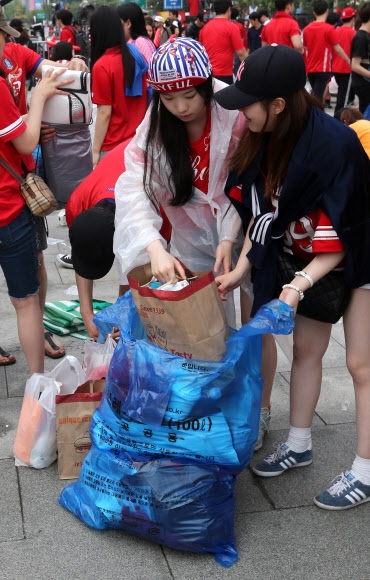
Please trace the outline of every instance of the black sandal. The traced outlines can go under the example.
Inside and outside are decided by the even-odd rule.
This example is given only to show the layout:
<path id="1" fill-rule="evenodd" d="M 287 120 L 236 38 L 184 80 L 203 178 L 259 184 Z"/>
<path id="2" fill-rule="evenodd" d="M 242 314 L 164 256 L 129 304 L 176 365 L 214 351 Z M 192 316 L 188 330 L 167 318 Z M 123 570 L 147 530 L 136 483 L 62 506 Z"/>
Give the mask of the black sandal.
<path id="1" fill-rule="evenodd" d="M 12 359 L 4 362 L 0 361 L 0 366 L 6 366 L 14 364 L 16 361 L 15 357 L 9 353 L 5 351 L 0 347 L 0 357 L 6 358 L 10 358 Z"/>
<path id="2" fill-rule="evenodd" d="M 44 335 L 45 339 L 53 350 L 58 351 L 60 350 L 60 348 L 52 339 L 53 335 L 54 334 L 49 331 L 48 331 L 44 333 Z M 56 351 L 55 355 L 54 355 L 50 353 L 45 349 L 45 356 L 46 356 L 53 359 L 57 359 L 61 358 L 65 356 L 65 352 L 61 353 Z"/>

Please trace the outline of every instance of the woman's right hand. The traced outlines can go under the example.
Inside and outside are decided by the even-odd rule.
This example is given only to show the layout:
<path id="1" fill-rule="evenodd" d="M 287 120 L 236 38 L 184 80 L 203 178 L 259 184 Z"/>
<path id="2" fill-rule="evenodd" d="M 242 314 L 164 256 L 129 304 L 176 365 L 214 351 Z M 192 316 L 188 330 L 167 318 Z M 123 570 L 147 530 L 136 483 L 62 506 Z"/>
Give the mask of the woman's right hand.
<path id="1" fill-rule="evenodd" d="M 174 281 L 177 275 L 184 279 L 187 277 L 184 269 L 179 261 L 165 250 L 159 240 L 154 240 L 147 248 L 151 261 L 151 267 L 153 276 L 160 282 L 169 282 Z"/>
<path id="2" fill-rule="evenodd" d="M 221 299 L 225 301 L 227 300 L 226 294 L 241 286 L 247 274 L 248 273 L 237 267 L 235 269 L 228 273 L 216 277 L 215 279 Z"/>
<path id="3" fill-rule="evenodd" d="M 48 142 L 53 139 L 56 134 L 56 128 L 52 127 L 47 124 L 41 124 L 40 135 L 40 144 L 44 144 Z"/>
<path id="4" fill-rule="evenodd" d="M 54 71 L 51 67 L 46 72 L 42 79 L 36 86 L 33 91 L 34 95 L 36 95 L 37 99 L 41 100 L 44 102 L 52 96 L 58 94 L 66 96 L 69 92 L 59 90 L 59 88 L 72 83 L 74 78 L 67 78 L 63 80 L 59 79 L 57 78 L 67 70 L 64 67 Z"/>

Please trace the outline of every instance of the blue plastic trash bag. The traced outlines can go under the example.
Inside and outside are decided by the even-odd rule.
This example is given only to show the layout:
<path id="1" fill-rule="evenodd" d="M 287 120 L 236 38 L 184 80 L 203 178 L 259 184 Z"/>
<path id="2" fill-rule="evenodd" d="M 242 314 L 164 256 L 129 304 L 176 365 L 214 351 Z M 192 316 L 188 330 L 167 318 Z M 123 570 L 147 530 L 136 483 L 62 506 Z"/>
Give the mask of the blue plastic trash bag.
<path id="1" fill-rule="evenodd" d="M 227 352 L 220 362 L 188 360 L 169 353 L 147 341 L 129 292 L 114 305 L 101 312 L 94 320 L 103 334 L 114 325 L 120 327 L 121 335 L 110 365 L 103 398 L 91 421 L 90 432 L 92 447 L 83 464 L 78 481 L 65 488 L 60 497 L 59 502 L 87 524 L 98 529 L 119 528 L 170 547 L 213 554 L 222 565 L 229 567 L 237 558 L 233 528 L 235 476 L 249 463 L 258 433 L 262 388 L 260 372 L 262 334 L 267 333 L 290 333 L 294 324 L 293 309 L 276 299 L 258 311 L 252 322 L 233 333 L 227 343 Z"/>
<path id="2" fill-rule="evenodd" d="M 171 459 L 166 457 L 150 458 L 128 453 L 108 421 L 99 413 L 94 416 L 91 432 L 92 447 L 82 466 L 78 481 L 63 489 L 59 502 L 89 526 L 99 529 L 122 529 L 149 540 L 182 550 L 215 554 L 216 560 L 225 565 L 231 565 L 237 558 L 234 531 L 234 489 L 235 477 L 220 470 L 217 465 L 204 465 L 180 459 Z"/>
<path id="3" fill-rule="evenodd" d="M 36 174 L 43 178 L 45 181 L 45 172 L 43 159 L 42 150 L 40 145 L 37 145 L 35 149 L 32 153 L 32 155 L 36 164 Z"/>

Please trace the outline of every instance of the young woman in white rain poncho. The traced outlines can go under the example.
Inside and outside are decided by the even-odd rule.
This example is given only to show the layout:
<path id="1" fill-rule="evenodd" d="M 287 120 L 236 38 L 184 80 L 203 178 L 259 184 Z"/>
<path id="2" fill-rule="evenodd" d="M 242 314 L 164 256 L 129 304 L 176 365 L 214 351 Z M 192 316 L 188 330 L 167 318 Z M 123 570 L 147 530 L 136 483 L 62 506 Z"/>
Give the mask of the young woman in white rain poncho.
<path id="1" fill-rule="evenodd" d="M 212 270 L 225 273 L 231 270 L 233 249 L 241 233 L 241 221 L 236 211 L 224 193 L 229 158 L 235 150 L 245 129 L 245 121 L 238 111 L 225 111 L 213 99 L 213 93 L 226 85 L 212 78 L 212 70 L 207 53 L 201 43 L 189 38 L 178 38 L 164 44 L 153 54 L 150 65 L 150 84 L 154 90 L 151 105 L 135 136 L 125 151 L 125 172 L 120 177 L 115 187 L 116 209 L 116 229 L 114 241 L 114 251 L 119 261 L 123 276 L 119 283 L 126 284 L 126 274 L 136 266 L 151 262 L 153 276 L 164 282 L 172 280 L 176 272 L 181 278 L 186 276 L 180 261 L 191 270 Z M 159 233 L 162 223 L 159 205 L 163 208 L 172 226 L 170 249 Z M 229 324 L 235 327 L 235 309 L 232 299 L 225 303 Z"/>

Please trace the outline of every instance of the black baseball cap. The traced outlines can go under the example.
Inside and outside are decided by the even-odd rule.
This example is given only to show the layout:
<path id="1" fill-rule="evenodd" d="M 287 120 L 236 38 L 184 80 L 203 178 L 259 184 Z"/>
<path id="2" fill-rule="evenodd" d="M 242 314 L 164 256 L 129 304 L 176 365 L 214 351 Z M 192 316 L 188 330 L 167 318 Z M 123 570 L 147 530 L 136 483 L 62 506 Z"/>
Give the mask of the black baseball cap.
<path id="1" fill-rule="evenodd" d="M 76 273 L 82 277 L 91 280 L 100 279 L 106 275 L 112 267 L 114 260 L 113 245 L 115 209 L 115 204 L 107 202 L 98 204 L 89 209 L 82 212 L 72 222 L 69 232 L 71 246 L 72 262 Z"/>
<path id="2" fill-rule="evenodd" d="M 302 55 L 296 50 L 284 45 L 268 45 L 255 51 L 242 62 L 237 74 L 235 83 L 214 94 L 214 98 L 222 107 L 229 110 L 240 109 L 267 98 L 274 98 L 286 96 L 303 89 L 306 83 L 306 74 L 304 61 Z"/>

